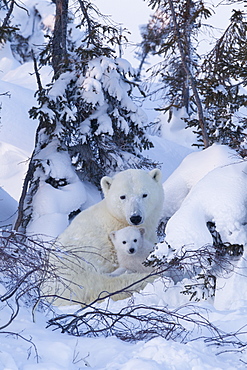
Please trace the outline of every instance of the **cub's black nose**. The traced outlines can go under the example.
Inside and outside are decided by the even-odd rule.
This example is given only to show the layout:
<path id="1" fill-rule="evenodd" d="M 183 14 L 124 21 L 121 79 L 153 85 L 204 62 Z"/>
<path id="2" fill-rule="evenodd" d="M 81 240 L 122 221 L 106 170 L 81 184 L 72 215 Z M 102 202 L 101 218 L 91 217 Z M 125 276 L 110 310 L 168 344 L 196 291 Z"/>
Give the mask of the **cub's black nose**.
<path id="1" fill-rule="evenodd" d="M 130 220 L 133 225 L 139 225 L 142 221 L 142 217 L 139 215 L 134 215 L 130 217 Z"/>
<path id="2" fill-rule="evenodd" d="M 136 251 L 135 250 L 134 248 L 130 248 L 129 251 L 130 254 L 132 254 Z"/>

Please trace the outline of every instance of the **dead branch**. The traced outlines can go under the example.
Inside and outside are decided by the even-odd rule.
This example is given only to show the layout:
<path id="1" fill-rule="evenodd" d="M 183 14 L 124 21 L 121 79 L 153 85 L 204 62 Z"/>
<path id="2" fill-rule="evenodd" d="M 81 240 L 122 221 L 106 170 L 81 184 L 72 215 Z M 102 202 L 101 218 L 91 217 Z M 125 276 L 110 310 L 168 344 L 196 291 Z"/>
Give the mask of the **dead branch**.
<path id="1" fill-rule="evenodd" d="M 18 232 L 6 230 L 0 234 L 0 283 L 5 287 L 5 291 L 0 297 L 0 303 L 4 304 L 9 307 L 10 312 L 9 316 L 1 326 L 0 330 L 4 330 L 18 315 L 21 305 L 26 305 L 37 308 L 38 307 L 43 309 L 47 308 L 52 309 L 51 305 L 45 298 L 42 291 L 47 281 L 59 281 L 65 290 L 71 282 L 59 276 L 57 272 L 56 261 L 59 260 L 60 264 L 60 269 L 63 269 L 63 263 L 60 261 L 64 261 L 64 269 L 66 269 L 66 260 L 72 258 L 76 265 L 77 262 L 77 251 L 73 250 L 65 252 L 60 249 L 58 245 L 53 241 L 47 242 L 42 241 L 45 236 L 27 236 Z M 53 264 L 50 259 L 51 255 L 53 258 Z"/>
<path id="2" fill-rule="evenodd" d="M 114 312 L 94 306 L 89 309 L 83 309 L 76 314 L 62 315 L 48 321 L 48 327 L 61 330 L 62 333 L 67 333 L 76 336 L 98 337 L 102 336 L 106 337 L 111 336 L 115 336 L 123 341 L 132 342 L 143 340 L 147 341 L 156 337 L 161 337 L 167 340 L 176 340 L 184 343 L 193 340 L 204 339 L 206 343 L 221 345 L 229 345 L 241 348 L 245 347 L 246 343 L 242 342 L 238 337 L 240 333 L 226 333 L 215 326 L 201 313 L 199 309 L 192 305 L 183 306 L 173 311 L 168 310 L 168 308 L 163 307 L 140 305 L 128 305 L 117 312 Z M 197 337 L 194 333 L 204 333 Z"/>
<path id="3" fill-rule="evenodd" d="M 235 333 L 225 333 L 210 323 L 194 305 L 187 305 L 171 311 L 167 307 L 149 306 L 143 304 L 139 305 L 129 302 L 117 312 L 113 312 L 106 308 L 101 308 L 100 303 L 122 292 L 134 292 L 136 285 L 150 278 L 163 277 L 165 284 L 165 279 L 176 271 L 193 275 L 199 270 L 211 271 L 215 265 L 220 266 L 223 270 L 232 269 L 231 259 L 226 257 L 225 253 L 216 253 L 214 246 L 208 246 L 196 251 L 188 250 L 188 246 L 170 261 L 150 259 L 154 269 L 152 273 L 113 293 L 101 292 L 97 299 L 88 304 L 69 299 L 69 303 L 78 303 L 84 307 L 75 314 L 62 315 L 55 317 L 48 322 L 48 326 L 76 336 L 85 336 L 92 337 L 113 335 L 122 340 L 130 342 L 135 342 L 141 340 L 148 340 L 159 336 L 164 338 L 184 342 L 195 339 L 195 331 L 203 333 L 201 337 L 210 344 L 225 345 L 233 344 L 239 348 L 243 348 L 246 344 L 240 340 L 241 332 Z M 70 248 L 64 252 L 62 247 L 54 242 L 43 242 L 41 237 L 30 237 L 14 231 L 4 231 L 0 237 L 0 282 L 6 287 L 6 292 L 0 297 L 0 301 L 8 307 L 10 311 L 9 317 L 0 329 L 2 333 L 13 321 L 17 317 L 22 303 L 31 305 L 35 308 L 37 304 L 49 305 L 46 300 L 59 298 L 64 299 L 57 294 L 46 295 L 42 294 L 42 285 L 49 279 L 62 283 L 65 289 L 71 289 L 72 282 L 65 278 L 58 277 L 56 266 L 49 261 L 51 254 L 59 264 L 59 270 L 67 268 L 67 261 L 72 257 L 74 262 L 79 264 L 81 258 L 77 257 L 79 251 Z M 211 332 L 206 337 L 205 332 Z"/>
<path id="4" fill-rule="evenodd" d="M 35 354 L 36 362 L 39 363 L 39 357 L 37 348 L 35 344 L 31 339 L 32 338 L 28 339 L 26 338 L 22 335 L 21 334 L 7 331 L 1 331 L 0 334 L 8 336 L 11 335 L 11 336 L 19 338 L 29 343 L 30 343 L 34 350 Z"/>

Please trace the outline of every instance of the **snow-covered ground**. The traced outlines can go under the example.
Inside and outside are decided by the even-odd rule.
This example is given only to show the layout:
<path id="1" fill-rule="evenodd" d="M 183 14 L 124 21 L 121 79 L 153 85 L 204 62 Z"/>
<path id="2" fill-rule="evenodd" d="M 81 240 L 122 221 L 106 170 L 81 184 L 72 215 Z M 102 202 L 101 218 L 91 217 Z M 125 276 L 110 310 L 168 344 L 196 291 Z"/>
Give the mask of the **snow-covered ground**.
<path id="1" fill-rule="evenodd" d="M 246 367 L 247 355 L 244 348 L 228 345 L 220 348 L 216 345 L 209 345 L 205 339 L 211 337 L 210 332 L 201 332 L 196 329 L 191 338 L 199 339 L 182 343 L 158 337 L 145 342 L 127 343 L 115 337 L 86 338 L 69 336 L 45 327 L 52 314 L 36 312 L 34 323 L 31 310 L 23 306 L 15 321 L 0 334 L 0 369 L 22 370 L 39 369 L 48 370 L 69 370 L 90 367 L 95 369 L 128 370 L 139 368 L 146 369 L 184 369 L 240 369 Z M 245 164 L 240 162 L 235 152 L 226 147 L 214 146 L 203 152 L 194 152 L 186 146 L 182 146 L 162 138 L 154 137 L 155 147 L 146 154 L 162 163 L 163 176 L 166 199 L 163 215 L 171 217 L 166 238 L 185 243 L 192 241 L 188 238 L 203 240 L 205 232 L 209 243 L 211 236 L 205 228 L 205 221 L 212 220 L 219 222 L 222 229 L 226 226 L 226 238 L 235 235 L 237 243 L 238 235 L 245 236 L 245 211 L 247 182 Z M 1 143 L 1 217 L 2 225 L 15 212 L 34 138 L 35 122 L 29 120 L 27 112 L 33 102 L 33 90 L 20 87 L 21 78 L 25 81 L 28 68 L 19 75 L 19 102 L 13 82 L 4 82 L 5 90 L 12 92 L 10 97 L 2 96 L 2 124 L 0 133 Z M 245 261 L 243 257 L 236 273 L 231 274 L 229 279 L 222 278 L 218 280 L 219 289 L 214 300 L 193 303 L 193 307 L 183 308 L 186 313 L 199 309 L 202 315 L 226 334 L 239 332 L 238 339 L 247 344 L 245 329 L 247 314 Z M 134 302 L 147 305 L 165 307 L 173 310 L 188 303 L 188 297 L 182 294 L 183 286 L 182 282 L 166 290 L 163 282 L 159 281 L 147 286 L 142 294 L 135 294 Z M 1 325 L 5 323 L 12 309 L 1 303 Z M 126 301 L 110 302 L 111 309 L 115 311 L 130 303 Z M 234 215 L 237 210 L 233 231 L 228 228 L 229 216 Z M 16 105 L 21 112 L 15 116 L 14 111 Z M 56 314 L 62 314 L 63 310 L 56 308 Z M 224 205 L 224 213 L 220 212 Z"/>
<path id="2" fill-rule="evenodd" d="M 98 370 L 228 370 L 244 369 L 247 365 L 247 332 L 246 328 L 247 316 L 247 276 L 246 253 L 236 263 L 235 270 L 217 279 L 216 297 L 201 302 L 189 302 L 189 296 L 182 294 L 185 286 L 183 281 L 176 284 L 159 279 L 153 283 L 147 285 L 143 292 L 134 294 L 131 300 L 103 302 L 99 307 L 117 312 L 124 307 L 139 304 L 151 307 L 158 307 L 183 314 L 180 323 L 190 332 L 183 341 L 167 339 L 160 335 L 147 341 L 125 342 L 114 336 L 93 338 L 71 336 L 47 326 L 48 320 L 53 317 L 53 312 L 34 312 L 23 305 L 14 321 L 8 326 L 0 331 L 0 370 L 77 370 L 89 367 Z M 169 217 L 166 240 L 179 251 L 180 246 L 198 248 L 203 244 L 212 243 L 212 237 L 205 225 L 208 220 L 214 222 L 224 242 L 247 244 L 247 168 L 234 151 L 226 147 L 216 145 L 204 151 L 196 151 L 188 146 L 188 136 L 180 133 L 180 123 L 173 122 L 172 133 L 164 129 L 162 137 L 153 137 L 154 147 L 146 152 L 147 156 L 161 163 L 165 193 L 164 218 Z M 11 224 L 14 220 L 25 174 L 34 143 L 37 122 L 29 119 L 28 110 L 36 104 L 34 94 L 36 87 L 34 75 L 29 74 L 32 68 L 30 64 L 21 65 L 12 59 L 10 50 L 5 50 L 0 56 L 0 93 L 9 93 L 0 97 L 1 107 L 0 144 L 0 227 Z M 39 195 L 37 201 L 40 211 L 35 228 L 39 227 L 42 233 L 47 224 L 47 233 L 54 236 L 66 226 L 65 217 L 68 208 L 52 213 L 48 198 L 53 198 L 52 210 L 60 206 L 60 200 L 47 189 Z M 75 181 L 75 196 L 70 199 L 71 205 L 76 199 L 76 194 L 81 191 L 80 203 L 98 201 L 98 194 L 86 186 L 88 201 L 83 193 L 85 189 Z M 12 314 L 12 307 L 0 301 L 0 327 L 4 326 Z M 80 307 L 53 308 L 56 315 L 77 311 Z M 197 326 L 186 320 L 197 311 L 201 316 L 201 325 Z M 167 251 L 162 242 L 155 253 L 161 257 Z M 45 69 L 43 79 L 49 81 L 51 70 Z M 207 321 L 219 330 L 211 332 L 209 326 L 203 325 Z M 4 294 L 5 288 L 0 285 L 0 295 Z M 179 142 L 172 141 L 175 136 L 179 138 Z"/>

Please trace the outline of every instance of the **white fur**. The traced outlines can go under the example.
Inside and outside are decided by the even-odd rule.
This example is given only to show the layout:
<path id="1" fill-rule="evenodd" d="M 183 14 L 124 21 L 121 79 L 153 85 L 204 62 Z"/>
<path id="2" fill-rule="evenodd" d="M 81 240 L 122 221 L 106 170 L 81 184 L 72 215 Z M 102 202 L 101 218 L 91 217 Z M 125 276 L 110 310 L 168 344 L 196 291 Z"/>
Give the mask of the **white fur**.
<path id="1" fill-rule="evenodd" d="M 145 230 L 144 228 L 138 228 L 129 226 L 125 228 L 115 231 L 110 234 L 110 237 L 116 250 L 119 267 L 109 275 L 112 276 L 118 276 L 124 273 L 143 272 L 150 272 L 153 270 L 151 268 L 144 266 L 143 262 L 144 262 L 150 253 L 154 250 L 154 245 L 144 238 Z"/>
<path id="2" fill-rule="evenodd" d="M 125 277 L 121 276 L 114 278 L 104 275 L 112 272 L 118 267 L 115 249 L 109 237 L 110 233 L 133 224 L 133 222 L 141 222 L 136 227 L 144 227 L 146 231 L 145 238 L 152 243 L 156 243 L 156 229 L 160 218 L 163 205 L 163 190 L 161 182 L 161 172 L 157 169 L 147 172 L 143 170 L 135 169 L 131 169 L 121 172 L 112 177 L 104 176 L 101 181 L 101 184 L 105 199 L 80 213 L 71 223 L 58 239 L 59 244 L 64 251 L 74 250 L 74 256 L 69 257 L 65 255 L 64 260 L 56 261 L 51 257 L 52 261 L 58 269 L 58 274 L 74 283 L 68 283 L 70 290 L 61 291 L 61 286 L 52 287 L 51 291 L 56 290 L 56 294 L 61 295 L 68 298 L 72 295 L 75 299 L 85 303 L 95 298 L 103 291 L 113 291 L 120 289 L 136 280 L 140 278 L 139 274 L 131 274 L 131 276 Z M 69 304 L 69 302 L 63 302 L 63 304 Z"/>

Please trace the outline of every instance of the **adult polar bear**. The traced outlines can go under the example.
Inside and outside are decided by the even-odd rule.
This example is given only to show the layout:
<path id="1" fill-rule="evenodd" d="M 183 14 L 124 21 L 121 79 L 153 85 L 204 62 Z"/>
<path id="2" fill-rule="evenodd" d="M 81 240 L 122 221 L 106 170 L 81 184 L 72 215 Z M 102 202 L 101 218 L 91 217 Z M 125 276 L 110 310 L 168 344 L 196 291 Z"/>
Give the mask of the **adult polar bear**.
<path id="1" fill-rule="evenodd" d="M 154 169 L 149 172 L 139 169 L 130 169 L 118 173 L 113 177 L 106 176 L 102 178 L 101 185 L 104 195 L 104 199 L 98 203 L 83 211 L 76 217 L 58 239 L 59 245 L 63 252 L 61 258 L 51 258 L 56 267 L 58 275 L 66 282 L 66 287 L 60 282 L 56 281 L 56 285 L 52 286 L 52 292 L 68 300 L 59 300 L 58 304 L 69 304 L 73 301 L 88 303 L 98 297 L 101 292 L 113 292 L 131 284 L 145 275 L 140 273 L 126 274 L 115 277 L 107 275 L 118 267 L 116 252 L 110 239 L 110 233 L 130 225 L 145 228 L 145 238 L 155 244 L 157 237 L 156 231 L 163 207 L 163 192 L 161 174 L 160 169 Z M 140 289 L 143 285 L 138 285 L 133 290 Z"/>

